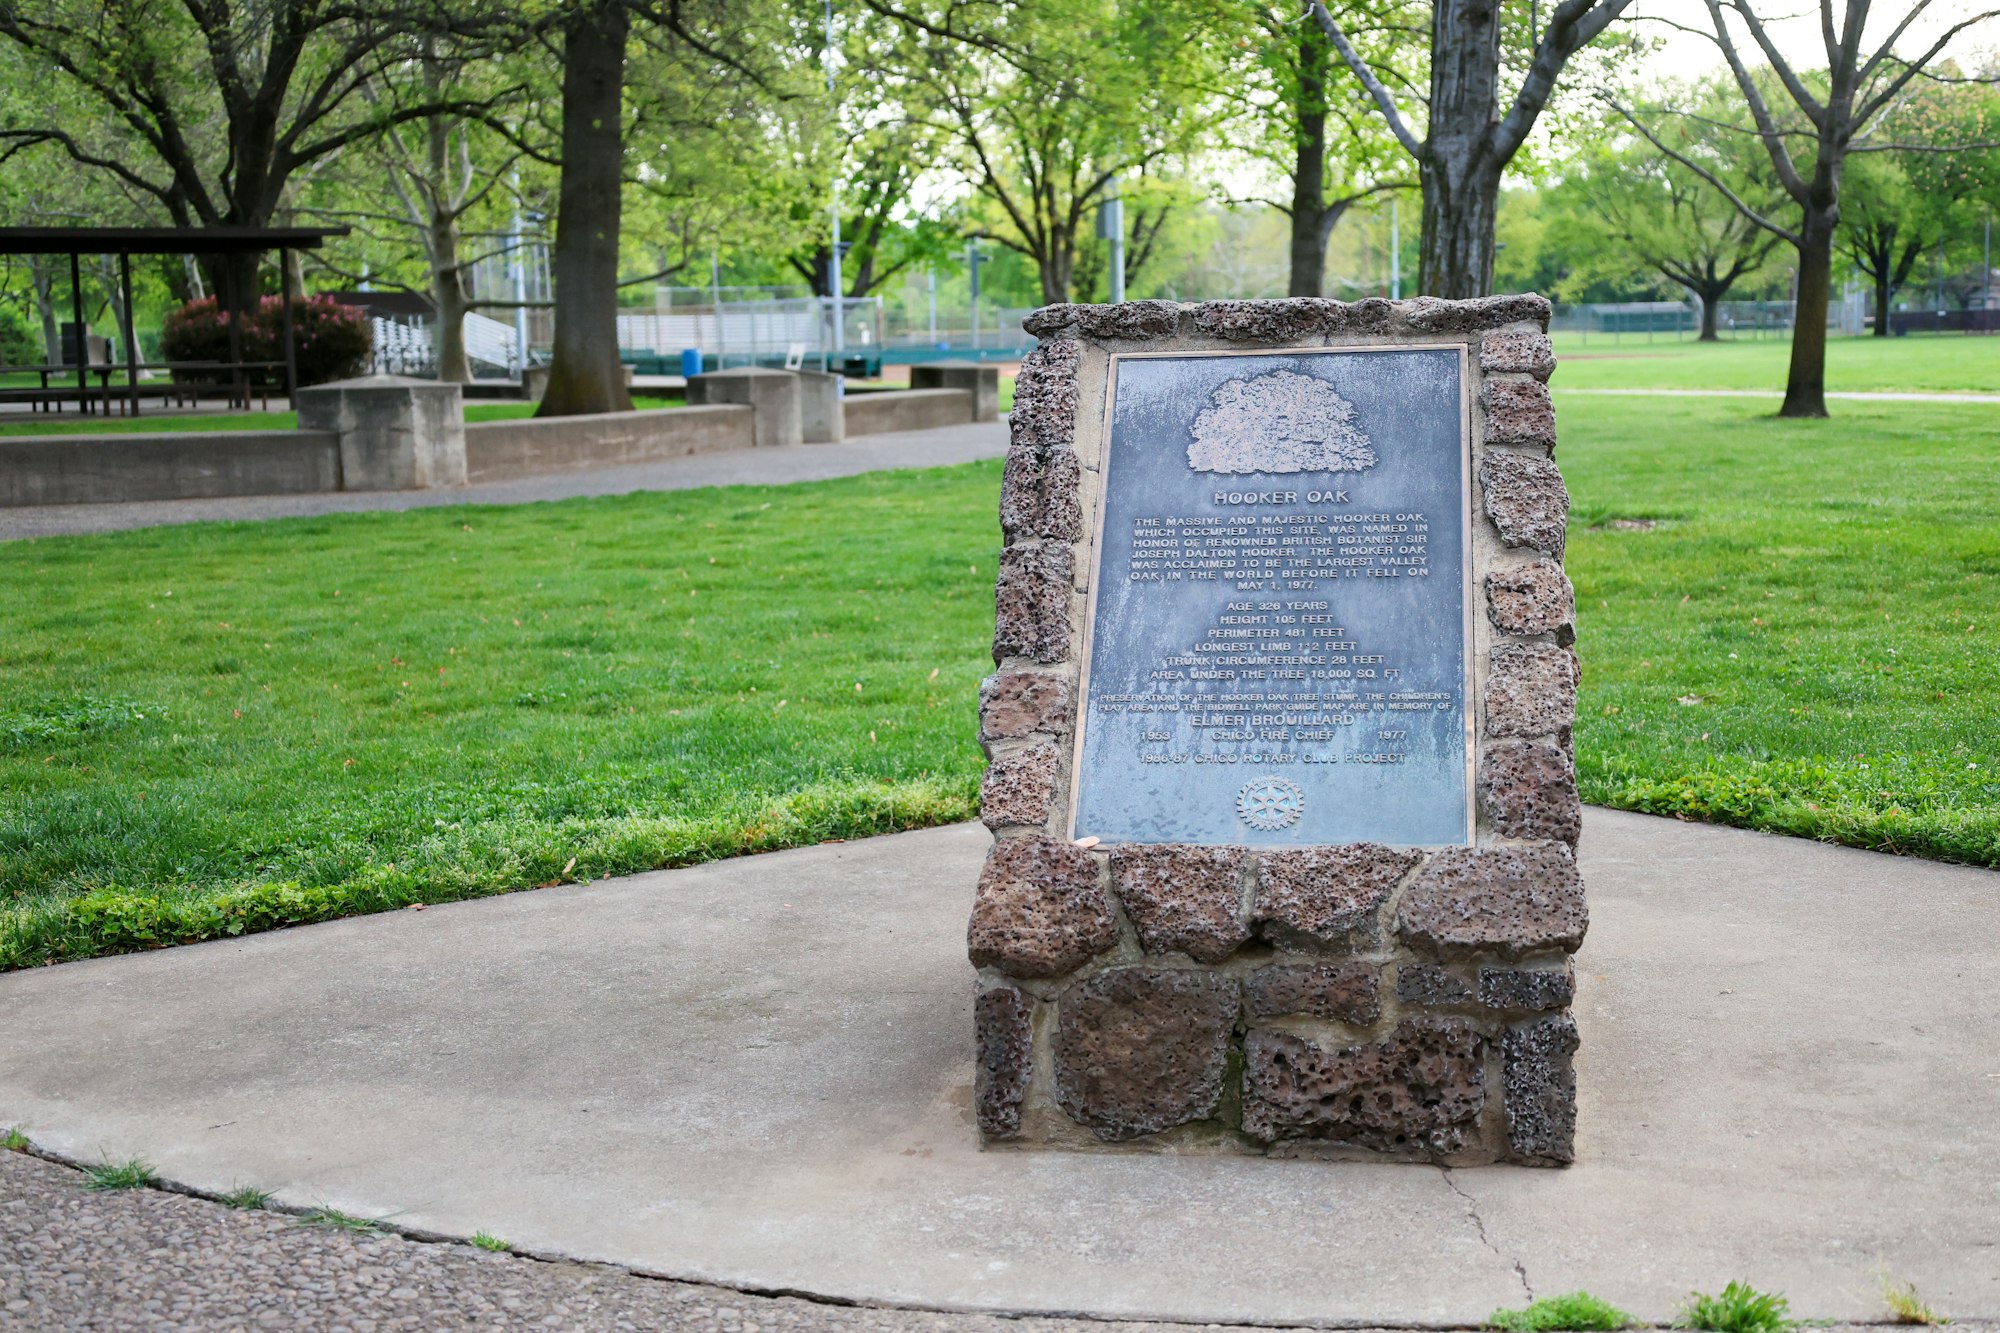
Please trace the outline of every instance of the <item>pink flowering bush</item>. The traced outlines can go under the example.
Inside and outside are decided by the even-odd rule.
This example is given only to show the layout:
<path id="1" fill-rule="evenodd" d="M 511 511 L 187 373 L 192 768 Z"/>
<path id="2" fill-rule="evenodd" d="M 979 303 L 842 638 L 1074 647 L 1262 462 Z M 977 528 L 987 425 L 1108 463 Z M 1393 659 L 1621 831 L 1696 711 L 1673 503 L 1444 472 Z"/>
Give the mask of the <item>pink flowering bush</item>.
<path id="1" fill-rule="evenodd" d="M 365 312 L 323 296 L 294 301 L 293 324 L 299 382 L 302 387 L 364 374 L 372 347 L 372 334 Z M 162 355 L 167 361 L 230 361 L 228 315 L 213 297 L 189 302 L 166 316 L 161 338 Z M 281 297 L 265 295 L 243 323 L 242 354 L 245 361 L 284 361 L 284 311 Z M 285 377 L 282 368 L 251 372 L 252 382 L 280 385 Z M 185 378 L 205 379 L 219 376 L 182 372 Z"/>

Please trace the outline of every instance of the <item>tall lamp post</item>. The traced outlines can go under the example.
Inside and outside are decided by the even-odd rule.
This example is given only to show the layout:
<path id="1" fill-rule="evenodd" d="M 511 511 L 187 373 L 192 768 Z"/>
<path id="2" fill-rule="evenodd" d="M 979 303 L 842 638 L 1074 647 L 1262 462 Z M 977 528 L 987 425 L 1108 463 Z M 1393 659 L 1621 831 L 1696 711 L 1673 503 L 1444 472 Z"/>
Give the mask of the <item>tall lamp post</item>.
<path id="1" fill-rule="evenodd" d="M 980 265 L 987 261 L 989 257 L 980 252 L 978 237 L 967 241 L 967 261 L 970 278 L 971 345 L 976 351 L 979 347 L 979 321 Z"/>
<path id="2" fill-rule="evenodd" d="M 1108 183 L 1108 196 L 1098 210 L 1097 221 L 1097 236 L 1109 242 L 1109 300 L 1112 304 L 1125 302 L 1125 233 L 1123 211 L 1118 179 L 1114 176 Z"/>
<path id="3" fill-rule="evenodd" d="M 839 162 L 836 158 L 831 191 L 831 250 L 829 268 L 829 292 L 832 303 L 832 347 L 836 356 L 844 351 L 844 313 L 842 265 L 843 246 L 841 235 L 840 183 Z M 833 0 L 825 0 L 826 50 L 826 80 L 831 113 L 835 95 Z"/>

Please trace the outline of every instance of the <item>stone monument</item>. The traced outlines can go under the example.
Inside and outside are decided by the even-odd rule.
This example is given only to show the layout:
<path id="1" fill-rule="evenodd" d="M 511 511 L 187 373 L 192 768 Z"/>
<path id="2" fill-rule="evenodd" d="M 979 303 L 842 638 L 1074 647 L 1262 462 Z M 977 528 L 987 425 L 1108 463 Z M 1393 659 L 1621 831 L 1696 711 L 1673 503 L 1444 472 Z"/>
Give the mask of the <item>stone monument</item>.
<path id="1" fill-rule="evenodd" d="M 1588 919 L 1574 855 L 1581 819 L 1570 744 L 1576 685 L 1571 590 L 1562 570 L 1567 496 L 1555 463 L 1546 300 L 1511 295 L 1475 301 L 1299 300 L 1047 306 L 1024 321 L 1039 342 L 1019 373 L 1002 492 L 994 674 L 981 687 L 982 816 L 996 836 L 978 883 L 968 942 L 978 974 L 976 1118 L 984 1143 L 1558 1165 L 1574 1156 L 1573 967 Z"/>

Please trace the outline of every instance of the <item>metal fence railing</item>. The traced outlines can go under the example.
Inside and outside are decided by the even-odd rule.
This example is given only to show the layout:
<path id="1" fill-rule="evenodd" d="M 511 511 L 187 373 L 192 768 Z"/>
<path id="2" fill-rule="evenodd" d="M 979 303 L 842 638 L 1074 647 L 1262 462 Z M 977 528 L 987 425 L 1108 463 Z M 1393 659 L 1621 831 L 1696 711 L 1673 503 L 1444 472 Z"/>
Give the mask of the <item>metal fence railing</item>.
<path id="1" fill-rule="evenodd" d="M 1550 331 L 1570 335 L 1587 344 L 1593 337 L 1613 341 L 1671 341 L 1699 336 L 1702 321 L 1700 304 L 1692 300 L 1558 304 L 1551 319 Z M 1796 317 L 1793 301 L 1724 300 L 1717 305 L 1717 333 L 1724 338 L 1789 338 Z M 1866 292 L 1854 286 L 1830 303 L 1827 322 L 1830 332 L 1858 335 L 1864 331 L 1869 313 Z"/>

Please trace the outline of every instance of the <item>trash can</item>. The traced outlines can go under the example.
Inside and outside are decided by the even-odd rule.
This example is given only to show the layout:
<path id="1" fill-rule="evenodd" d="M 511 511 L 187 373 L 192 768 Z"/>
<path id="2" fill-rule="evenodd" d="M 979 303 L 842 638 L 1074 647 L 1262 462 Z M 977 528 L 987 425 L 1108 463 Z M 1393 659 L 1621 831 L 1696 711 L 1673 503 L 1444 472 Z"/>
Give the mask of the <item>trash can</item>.
<path id="1" fill-rule="evenodd" d="M 686 348 L 680 353 L 681 371 L 682 377 L 692 377 L 703 373 L 703 358 L 700 349 Z"/>

